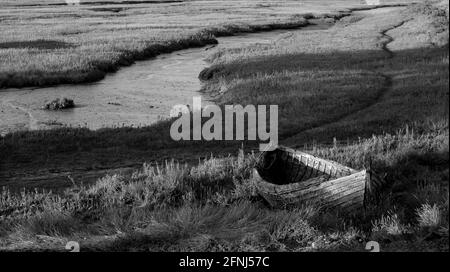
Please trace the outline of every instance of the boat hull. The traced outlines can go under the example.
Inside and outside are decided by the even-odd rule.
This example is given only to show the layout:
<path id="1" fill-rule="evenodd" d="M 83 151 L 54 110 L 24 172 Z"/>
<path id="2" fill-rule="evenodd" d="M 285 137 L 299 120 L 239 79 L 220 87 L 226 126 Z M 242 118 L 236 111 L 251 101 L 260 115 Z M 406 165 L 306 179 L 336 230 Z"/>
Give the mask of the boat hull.
<path id="1" fill-rule="evenodd" d="M 368 187 L 369 179 L 368 171 L 364 170 L 358 171 L 334 162 L 315 157 L 309 154 L 282 147 L 274 152 L 263 154 L 265 162 L 254 169 L 254 178 L 256 182 L 259 194 L 272 206 L 279 208 L 296 205 L 306 204 L 316 206 L 321 209 L 332 209 L 355 210 L 364 207 L 366 192 Z"/>
<path id="2" fill-rule="evenodd" d="M 301 182 L 297 183 L 282 185 L 276 185 L 265 181 L 259 174 L 257 170 L 254 170 L 254 178 L 256 179 L 259 193 L 272 207 L 282 208 L 284 207 L 302 204 L 310 204 L 322 209 L 340 209 L 351 210 L 358 209 L 363 207 L 366 188 L 367 174 L 365 170 L 347 176 L 332 180 L 317 180 L 306 185 Z"/>

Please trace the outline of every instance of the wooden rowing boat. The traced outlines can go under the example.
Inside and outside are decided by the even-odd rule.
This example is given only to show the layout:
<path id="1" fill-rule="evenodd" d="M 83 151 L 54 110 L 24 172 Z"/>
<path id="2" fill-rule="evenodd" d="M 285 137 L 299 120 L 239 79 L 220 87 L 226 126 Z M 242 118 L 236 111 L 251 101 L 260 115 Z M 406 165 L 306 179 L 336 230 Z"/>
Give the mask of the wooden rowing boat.
<path id="1" fill-rule="evenodd" d="M 335 162 L 316 157 L 309 154 L 285 147 L 279 146 L 275 150 L 262 153 L 255 168 L 254 175 L 260 195 L 273 207 L 284 207 L 301 203 L 310 203 L 326 209 L 338 208 L 348 210 L 354 210 L 362 207 L 365 200 L 365 195 L 370 188 L 370 178 L 367 170 L 358 171 Z"/>

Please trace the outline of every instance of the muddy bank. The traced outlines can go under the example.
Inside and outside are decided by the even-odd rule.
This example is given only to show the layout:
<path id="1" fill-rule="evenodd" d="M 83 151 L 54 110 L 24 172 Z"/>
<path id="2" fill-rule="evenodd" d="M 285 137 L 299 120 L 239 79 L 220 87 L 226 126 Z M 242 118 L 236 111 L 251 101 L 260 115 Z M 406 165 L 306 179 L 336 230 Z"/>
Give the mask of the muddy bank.
<path id="1" fill-rule="evenodd" d="M 63 71 L 59 73 L 48 74 L 44 72 L 37 76 L 30 75 L 25 78 L 19 74 L 0 74 L 0 89 L 5 88 L 43 87 L 64 84 L 76 84 L 96 82 L 104 78 L 107 73 L 116 72 L 120 67 L 132 65 L 135 61 L 153 58 L 159 55 L 190 48 L 203 47 L 203 46 L 217 44 L 217 39 L 210 33 L 205 31 L 193 36 L 183 39 L 163 44 L 153 44 L 141 51 L 137 52 L 123 52 L 117 60 L 111 60 L 107 62 L 95 62 L 91 63 L 92 70 L 81 72 L 75 71 Z"/>
<path id="2" fill-rule="evenodd" d="M 133 65 L 124 68 L 113 74 L 109 74 L 101 81 L 89 84 L 65 85 L 43 88 L 17 89 L 10 89 L 0 90 L 0 134 L 23 130 L 29 130 L 50 129 L 62 127 L 86 127 L 90 129 L 98 129 L 108 127 L 132 126 L 137 127 L 150 125 L 169 116 L 171 109 L 178 104 L 192 104 L 192 97 L 203 95 L 203 104 L 207 104 L 209 97 L 198 92 L 202 87 L 198 77 L 201 71 L 210 65 L 205 59 L 219 49 L 244 47 L 253 44 L 267 44 L 288 36 L 294 31 L 311 31 L 328 28 L 329 25 L 310 25 L 303 28 L 292 30 L 287 29 L 220 37 L 215 38 L 211 35 L 213 45 L 193 48 L 180 50 L 172 53 L 162 54 L 150 60 L 138 61 Z M 48 102 L 63 97 L 73 100 L 78 107 L 71 109 L 54 112 L 42 110 L 42 105 Z M 166 52 L 162 46 L 148 52 Z M 145 58 L 146 54 L 138 55 L 131 56 L 138 59 Z"/>
<path id="3" fill-rule="evenodd" d="M 229 25 L 213 27 L 203 30 L 189 37 L 160 44 L 152 44 L 141 51 L 132 51 L 122 52 L 118 59 L 105 62 L 92 62 L 89 70 L 81 72 L 77 71 L 66 71 L 50 74 L 43 71 L 37 76 L 29 75 L 24 77 L 19 74 L 0 74 L 0 89 L 13 88 L 38 87 L 45 87 L 66 84 L 73 84 L 90 83 L 98 81 L 102 79 L 109 73 L 116 72 L 122 67 L 131 65 L 136 61 L 150 59 L 162 54 L 165 54 L 185 49 L 203 47 L 207 45 L 214 45 L 218 43 L 216 37 L 225 37 L 244 33 L 267 32 L 280 29 L 290 30 L 307 26 L 310 22 L 302 17 L 300 17 L 288 22 L 270 23 L 262 25 Z M 16 43 L 11 46 L 17 46 Z"/>

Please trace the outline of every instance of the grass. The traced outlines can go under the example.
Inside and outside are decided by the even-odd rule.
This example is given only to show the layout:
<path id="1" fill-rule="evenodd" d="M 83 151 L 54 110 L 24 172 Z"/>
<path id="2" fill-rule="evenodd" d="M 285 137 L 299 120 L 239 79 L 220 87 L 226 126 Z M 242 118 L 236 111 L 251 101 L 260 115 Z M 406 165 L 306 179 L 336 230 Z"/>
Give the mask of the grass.
<path id="1" fill-rule="evenodd" d="M 315 206 L 301 205 L 292 209 L 280 210 L 268 208 L 257 194 L 252 175 L 256 154 L 249 152 L 254 143 L 244 142 L 174 142 L 168 137 L 170 121 L 163 121 L 153 126 L 138 128 L 112 128 L 93 131 L 82 128 L 63 128 L 47 131 L 15 132 L 0 138 L 1 185 L 6 185 L 0 196 L 0 250 L 64 250 L 65 243 L 70 240 L 81 241 L 81 250 L 92 251 L 363 251 L 367 241 L 374 240 L 380 243 L 382 251 L 448 251 L 448 137 L 448 26 L 448 12 L 435 8 L 434 4 L 420 4 L 405 9 L 357 11 L 328 30 L 296 35 L 269 45 L 226 50 L 211 56 L 212 66 L 200 75 L 204 82 L 204 92 L 215 95 L 218 104 L 278 104 L 280 111 L 280 140 L 283 144 L 304 149 L 310 153 L 361 170 L 367 157 L 372 157 L 374 171 L 384 174 L 387 185 L 366 209 L 355 214 L 347 214 L 340 211 L 319 211 Z M 79 184 L 88 171 L 140 164 L 143 160 L 149 162 L 136 171 L 106 176 L 92 183 Z M 82 174 L 70 182 L 50 178 L 49 172 L 74 173 L 75 165 Z M 37 169 L 45 169 L 44 178 L 27 180 Z M 236 155 L 226 155 L 235 152 L 244 143 L 244 149 Z"/>
<path id="2" fill-rule="evenodd" d="M 429 15 L 423 11 L 419 11 L 420 16 L 415 17 L 418 8 L 413 7 L 406 10 L 385 11 L 373 14 L 356 13 L 327 31 L 300 33 L 278 43 L 266 46 L 227 50 L 215 54 L 210 57 L 214 64 L 202 72 L 200 76 L 205 82 L 204 91 L 216 95 L 218 104 L 278 104 L 280 111 L 280 137 L 288 138 L 289 144 L 315 141 L 332 143 L 333 138 L 343 139 L 356 137 L 367 137 L 374 133 L 394 130 L 405 123 L 441 117 L 448 114 L 448 103 L 441 98 L 448 95 L 448 59 L 448 29 L 443 28 L 446 15 L 430 8 Z M 427 40 L 418 37 L 422 30 L 415 28 L 418 24 L 428 26 Z M 351 17 L 359 17 L 357 22 L 351 23 Z M 407 47 L 402 41 L 409 37 Z M 431 80 L 423 82 L 423 76 Z"/>
<path id="3" fill-rule="evenodd" d="M 440 24 L 435 23 L 443 20 L 441 15 L 408 9 L 401 12 L 397 10 L 372 14 L 356 13 L 357 21 L 349 19 L 328 30 L 303 33 L 270 45 L 228 50 L 212 56 L 214 64 L 208 71 L 214 71 L 211 78 L 205 82 L 204 91 L 215 95 L 218 104 L 279 104 L 279 120 L 280 142 L 289 146 L 302 148 L 314 142 L 331 144 L 336 141 L 351 142 L 385 132 L 393 132 L 407 124 L 419 127 L 424 123 L 440 121 L 448 113 L 448 103 L 442 97 L 448 97 L 448 51 L 445 46 L 424 45 L 426 40 L 420 39 L 416 49 L 391 48 L 395 54 L 392 58 L 381 47 L 389 41 L 382 32 L 414 17 L 415 19 L 387 32 L 394 38 L 387 46 L 401 46 L 396 40 L 409 38 L 413 41 L 418 35 L 412 26 L 419 24 L 429 25 L 430 42 L 442 33 Z M 162 121 L 152 126 L 137 128 L 109 128 L 93 131 L 83 128 L 64 128 L 48 131 L 16 132 L 5 136 L 0 140 L 1 176 L 0 186 L 7 185 L 18 189 L 24 186 L 51 188 L 62 188 L 70 186 L 66 173 L 50 179 L 49 172 L 71 173 L 74 179 L 91 182 L 106 172 L 100 170 L 128 167 L 139 167 L 143 161 L 163 161 L 172 159 L 191 163 L 212 153 L 220 157 L 241 148 L 241 142 L 174 142 L 169 135 L 170 121 Z M 32 175 L 48 176 L 37 181 L 24 178 Z M 245 149 L 255 148 L 254 143 L 245 142 Z M 94 173 L 91 178 L 86 175 L 86 170 Z M 327 43 L 328 39 L 336 42 Z"/>
<path id="4" fill-rule="evenodd" d="M 297 1 L 289 1 L 280 5 L 275 1 L 190 1 L 178 3 L 164 1 L 160 4 L 112 1 L 108 4 L 96 5 L 82 5 L 78 7 L 62 5 L 54 6 L 55 1 L 39 1 L 37 6 L 19 6 L 30 4 L 28 0 L 22 1 L 2 1 L 0 15 L 1 20 L 0 33 L 0 88 L 57 85 L 90 82 L 102 79 L 106 73 L 116 71 L 119 67 L 133 63 L 134 61 L 153 57 L 159 54 L 191 47 L 217 43 L 214 36 L 231 35 L 240 32 L 248 32 L 281 28 L 290 28 L 302 26 L 307 22 L 301 14 L 324 13 L 337 14 L 339 9 L 352 5 L 361 6 L 360 2 L 351 0 L 343 1 L 332 8 L 312 3 L 301 4 Z M 94 1 L 82 1 L 87 4 Z"/>
<path id="5" fill-rule="evenodd" d="M 428 133 L 419 135 L 410 129 L 404 129 L 392 135 L 386 134 L 363 140 L 357 144 L 326 148 L 317 146 L 310 153 L 361 168 L 367 154 L 373 154 L 376 170 L 388 173 L 388 189 L 383 194 L 381 204 L 375 202 L 364 211 L 354 215 L 341 214 L 337 211 L 321 212 L 312 206 L 300 206 L 287 210 L 274 210 L 266 207 L 257 195 L 252 180 L 252 167 L 255 161 L 255 155 L 240 152 L 237 157 L 207 159 L 192 167 L 171 162 L 158 166 L 145 165 L 129 177 L 119 175 L 107 176 L 90 186 L 74 187 L 61 194 L 28 191 L 21 194 L 14 194 L 4 190 L 0 198 L 2 246 L 4 250 L 28 241 L 41 246 L 36 237 L 44 236 L 55 237 L 52 243 L 39 249 L 64 250 L 64 245 L 67 240 L 79 239 L 83 250 L 117 250 L 222 251 L 236 250 L 245 251 L 297 251 L 364 250 L 365 241 L 375 239 L 390 250 L 407 250 L 420 248 L 424 250 L 448 250 L 448 121 L 443 121 Z M 427 239 L 431 232 L 435 234 L 431 245 Z"/>

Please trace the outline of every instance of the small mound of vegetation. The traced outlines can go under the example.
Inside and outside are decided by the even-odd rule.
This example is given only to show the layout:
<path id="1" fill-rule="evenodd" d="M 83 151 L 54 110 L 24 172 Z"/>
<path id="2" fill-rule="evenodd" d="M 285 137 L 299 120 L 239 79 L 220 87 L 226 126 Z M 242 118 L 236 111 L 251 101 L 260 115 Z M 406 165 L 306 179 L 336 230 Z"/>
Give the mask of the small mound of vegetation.
<path id="1" fill-rule="evenodd" d="M 60 110 L 74 108 L 75 106 L 75 104 L 73 100 L 66 98 L 59 98 L 45 104 L 43 108 L 47 110 Z"/>

